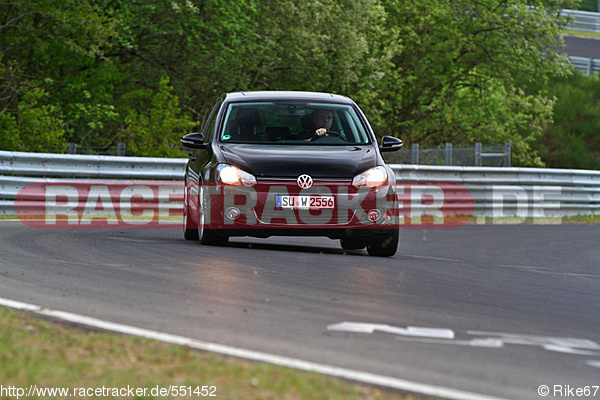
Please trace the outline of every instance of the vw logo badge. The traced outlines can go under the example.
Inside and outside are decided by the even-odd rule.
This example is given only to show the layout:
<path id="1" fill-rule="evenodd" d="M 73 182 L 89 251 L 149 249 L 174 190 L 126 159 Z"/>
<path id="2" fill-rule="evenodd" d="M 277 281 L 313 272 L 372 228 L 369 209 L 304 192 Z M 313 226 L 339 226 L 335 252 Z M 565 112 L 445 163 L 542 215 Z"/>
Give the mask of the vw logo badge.
<path id="1" fill-rule="evenodd" d="M 304 175 L 300 175 L 297 179 L 297 183 L 299 187 L 304 189 L 306 188 L 310 188 L 313 184 L 313 180 L 311 176 L 307 174 L 302 174 Z"/>

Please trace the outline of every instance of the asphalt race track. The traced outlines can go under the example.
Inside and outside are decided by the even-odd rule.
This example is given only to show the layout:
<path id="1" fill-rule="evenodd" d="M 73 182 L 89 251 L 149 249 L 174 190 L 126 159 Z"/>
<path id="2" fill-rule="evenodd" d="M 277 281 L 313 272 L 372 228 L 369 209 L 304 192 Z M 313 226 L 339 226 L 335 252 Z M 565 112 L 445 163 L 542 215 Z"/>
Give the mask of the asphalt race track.
<path id="1" fill-rule="evenodd" d="M 548 385 L 552 395 L 556 385 L 573 388 L 600 385 L 600 225 L 470 225 L 455 229 L 403 229 L 398 254 L 390 259 L 369 257 L 365 251 L 342 252 L 337 241 L 319 238 L 234 239 L 227 248 L 201 246 L 183 239 L 179 230 L 35 230 L 18 222 L 0 221 L 0 297 L 172 334 L 366 372 L 502 398 L 539 400 L 538 387 Z"/>
<path id="2" fill-rule="evenodd" d="M 576 36 L 564 35 L 563 37 L 567 48 L 561 51 L 565 52 L 570 55 L 582 57 L 595 58 L 600 58 L 600 38 L 593 38 L 581 36 Z"/>

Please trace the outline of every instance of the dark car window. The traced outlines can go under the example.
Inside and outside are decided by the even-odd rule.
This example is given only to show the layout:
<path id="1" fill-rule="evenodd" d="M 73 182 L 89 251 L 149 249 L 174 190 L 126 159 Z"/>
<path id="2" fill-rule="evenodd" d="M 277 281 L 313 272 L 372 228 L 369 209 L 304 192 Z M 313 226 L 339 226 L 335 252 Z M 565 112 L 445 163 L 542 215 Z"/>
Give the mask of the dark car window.
<path id="1" fill-rule="evenodd" d="M 352 106 L 344 104 L 316 103 L 262 102 L 249 102 L 247 103 L 230 103 L 227 109 L 220 137 L 220 141 L 239 143 L 288 144 L 302 144 L 308 145 L 323 144 L 332 145 L 365 144 L 369 143 L 369 137 L 356 111 Z M 328 137 L 324 139 L 309 141 L 318 127 L 317 117 L 319 113 L 325 115 L 328 122 Z"/>

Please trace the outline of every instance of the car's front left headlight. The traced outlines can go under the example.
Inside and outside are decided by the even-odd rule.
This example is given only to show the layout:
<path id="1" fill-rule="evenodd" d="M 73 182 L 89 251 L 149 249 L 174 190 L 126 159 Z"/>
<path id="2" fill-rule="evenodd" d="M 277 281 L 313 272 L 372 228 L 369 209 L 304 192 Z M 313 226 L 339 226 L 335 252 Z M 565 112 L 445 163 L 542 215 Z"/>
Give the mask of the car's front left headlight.
<path id="1" fill-rule="evenodd" d="M 239 186 L 252 186 L 257 183 L 256 179 L 253 175 L 234 166 L 227 164 L 220 164 L 217 168 L 217 179 L 222 183 L 226 185 Z"/>
<path id="2" fill-rule="evenodd" d="M 366 171 L 354 177 L 352 185 L 356 187 L 377 187 L 385 185 L 388 183 L 388 175 L 385 167 L 381 166 L 377 166 Z"/>

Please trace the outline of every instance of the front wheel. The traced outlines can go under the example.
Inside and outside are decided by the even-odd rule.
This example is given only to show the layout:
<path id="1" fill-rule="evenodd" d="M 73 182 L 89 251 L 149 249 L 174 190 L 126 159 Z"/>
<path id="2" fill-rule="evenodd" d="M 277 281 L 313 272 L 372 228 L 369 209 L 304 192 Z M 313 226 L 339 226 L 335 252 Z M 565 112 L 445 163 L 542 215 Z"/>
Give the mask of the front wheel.
<path id="1" fill-rule="evenodd" d="M 198 228 L 197 224 L 194 218 L 190 216 L 189 199 L 190 195 L 186 186 L 184 196 L 183 222 L 183 231 L 185 240 L 199 241 Z"/>
<path id="2" fill-rule="evenodd" d="M 214 230 L 205 228 L 205 214 L 204 209 L 201 204 L 199 208 L 199 217 L 197 233 L 199 238 L 199 240 L 202 245 L 223 246 L 228 243 L 229 237 L 227 236 L 221 236 Z"/>
<path id="3" fill-rule="evenodd" d="M 399 229 L 391 229 L 386 232 L 382 234 L 375 234 L 371 236 L 366 239 L 367 250 L 369 255 L 373 256 L 388 257 L 392 256 L 396 253 L 399 241 Z"/>
<path id="4" fill-rule="evenodd" d="M 202 233 L 200 233 L 200 229 L 198 229 L 200 242 L 203 245 L 219 246 L 223 246 L 227 245 L 229 238 L 228 236 L 221 236 L 213 230 L 207 229 L 202 229 Z"/>
<path id="5" fill-rule="evenodd" d="M 340 238 L 341 245 L 341 247 L 345 250 L 357 250 L 364 249 L 366 245 L 365 243 L 365 239 L 364 239 L 360 237 L 351 236 L 351 237 Z"/>
<path id="6" fill-rule="evenodd" d="M 189 228 L 189 224 L 187 220 L 187 216 L 185 214 L 184 217 L 184 230 L 183 228 L 184 233 L 184 237 L 186 240 L 197 241 L 199 240 L 198 229 L 196 228 Z"/>

